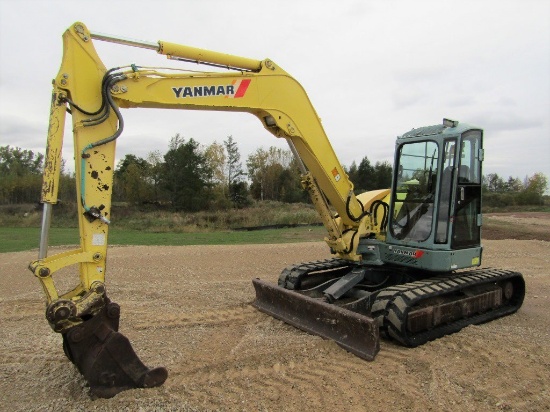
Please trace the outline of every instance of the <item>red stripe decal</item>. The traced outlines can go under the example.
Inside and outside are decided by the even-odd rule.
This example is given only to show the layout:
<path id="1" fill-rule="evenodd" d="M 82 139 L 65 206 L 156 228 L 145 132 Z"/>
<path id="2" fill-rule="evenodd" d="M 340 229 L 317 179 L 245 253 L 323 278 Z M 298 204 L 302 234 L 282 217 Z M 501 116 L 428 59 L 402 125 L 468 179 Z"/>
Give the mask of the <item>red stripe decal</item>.
<path id="1" fill-rule="evenodd" d="M 244 96 L 249 85 L 251 81 L 251 79 L 243 79 L 240 84 L 234 96 L 234 98 L 239 98 Z"/>

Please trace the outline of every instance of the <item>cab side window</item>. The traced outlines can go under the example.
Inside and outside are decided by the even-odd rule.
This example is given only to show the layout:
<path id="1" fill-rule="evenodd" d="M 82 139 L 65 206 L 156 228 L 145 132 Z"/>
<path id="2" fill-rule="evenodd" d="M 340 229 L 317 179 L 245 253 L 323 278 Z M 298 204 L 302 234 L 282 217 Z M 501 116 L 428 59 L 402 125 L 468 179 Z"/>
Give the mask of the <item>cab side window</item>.
<path id="1" fill-rule="evenodd" d="M 463 136 L 459 155 L 458 182 L 455 205 L 454 222 L 454 227 L 451 247 L 454 249 L 476 246 L 480 245 L 481 205 L 481 131 L 468 131 Z"/>

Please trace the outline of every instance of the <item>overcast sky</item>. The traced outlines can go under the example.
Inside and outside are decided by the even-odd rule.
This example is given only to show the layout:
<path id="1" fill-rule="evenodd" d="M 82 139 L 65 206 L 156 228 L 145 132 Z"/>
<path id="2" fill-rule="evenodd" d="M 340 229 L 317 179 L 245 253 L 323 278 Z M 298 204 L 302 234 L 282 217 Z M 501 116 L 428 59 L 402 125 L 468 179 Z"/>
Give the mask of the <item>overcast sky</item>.
<path id="1" fill-rule="evenodd" d="M 392 160 L 395 137 L 415 127 L 437 124 L 445 117 L 480 126 L 485 130 L 485 172 L 522 178 L 540 171 L 550 178 L 550 0 L 406 1 L 395 0 L 357 1 L 292 0 L 266 1 L 261 0 L 51 1 L 0 0 L 0 143 L 43 152 L 46 139 L 52 80 L 58 72 L 62 54 L 61 34 L 76 21 L 82 21 L 93 31 L 150 41 L 164 40 L 257 59 L 269 58 L 296 78 L 305 88 L 342 163 L 347 166 L 367 155 L 371 162 Z M 247 114 L 132 109 L 123 111 L 126 127 L 117 144 L 117 160 L 129 153 L 144 157 L 153 150 L 167 151 L 170 138 L 177 133 L 206 145 L 232 136 L 238 144 L 244 165 L 247 156 L 260 147 L 276 146 L 286 148 L 286 143 L 267 133 L 255 117 Z M 95 42 L 99 55 L 108 68 L 124 64 L 179 66 L 153 51 Z M 63 156 L 72 163 L 72 135 L 67 127 Z"/>

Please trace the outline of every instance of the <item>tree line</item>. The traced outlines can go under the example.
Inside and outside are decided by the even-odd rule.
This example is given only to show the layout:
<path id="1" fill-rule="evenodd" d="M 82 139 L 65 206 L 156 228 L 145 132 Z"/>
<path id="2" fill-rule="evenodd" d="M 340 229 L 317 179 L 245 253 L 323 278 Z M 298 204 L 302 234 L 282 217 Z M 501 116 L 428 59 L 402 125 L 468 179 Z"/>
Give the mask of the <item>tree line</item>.
<path id="1" fill-rule="evenodd" d="M 170 139 L 169 150 L 163 155 L 158 151 L 150 153 L 145 160 L 129 154 L 118 164 L 115 173 L 115 190 L 113 194 L 114 201 L 126 201 L 134 203 L 157 203 L 171 206 L 175 210 L 195 211 L 208 209 L 213 210 L 225 209 L 233 207 L 245 207 L 255 200 L 270 200 L 290 203 L 309 202 L 309 196 L 302 188 L 299 164 L 290 151 L 274 147 L 260 148 L 248 156 L 244 165 L 236 142 L 231 135 L 221 143 L 215 142 L 206 146 L 201 146 L 193 139 L 186 139 L 179 134 Z M 373 166 L 366 156 L 357 167 L 354 162 L 347 171 L 358 192 L 376 188 L 390 186 L 392 169 L 388 162 L 378 162 Z"/>
<path id="2" fill-rule="evenodd" d="M 518 178 L 510 177 L 506 180 L 494 172 L 483 177 L 483 202 L 486 206 L 497 207 L 533 205 L 545 205 L 545 193 L 548 187 L 548 181 L 546 176 L 541 173 L 536 173 L 529 177 L 527 177 L 522 181 Z"/>
<path id="3" fill-rule="evenodd" d="M 192 138 L 188 139 L 178 134 L 170 139 L 167 152 L 163 154 L 158 150 L 151 152 L 144 159 L 128 153 L 117 165 L 114 174 L 113 200 L 139 204 L 153 204 L 179 211 L 217 210 L 246 207 L 255 200 L 271 200 L 292 203 L 310 201 L 306 192 L 302 189 L 299 165 L 290 151 L 274 147 L 260 148 L 248 156 L 243 165 L 237 143 L 230 135 L 221 143 L 215 142 L 209 145 L 201 145 Z M 34 203 L 39 201 L 44 161 L 44 155 L 16 147 L 0 146 L 0 204 Z M 544 193 L 547 188 L 547 178 L 541 173 L 537 173 L 523 181 L 510 177 L 506 181 L 496 174 L 487 174 L 483 180 L 484 202 L 492 206 L 502 206 L 544 203 Z M 355 161 L 345 169 L 357 193 L 391 186 L 392 166 L 389 162 L 377 162 L 373 165 L 366 155 L 357 165 Z M 62 170 L 59 194 L 61 201 L 74 202 L 76 198 L 75 175 Z"/>
<path id="4" fill-rule="evenodd" d="M 32 203 L 38 200 L 40 192 L 44 159 L 43 155 L 39 153 L 35 154 L 30 150 L 25 150 L 8 146 L 0 146 L 0 204 Z"/>

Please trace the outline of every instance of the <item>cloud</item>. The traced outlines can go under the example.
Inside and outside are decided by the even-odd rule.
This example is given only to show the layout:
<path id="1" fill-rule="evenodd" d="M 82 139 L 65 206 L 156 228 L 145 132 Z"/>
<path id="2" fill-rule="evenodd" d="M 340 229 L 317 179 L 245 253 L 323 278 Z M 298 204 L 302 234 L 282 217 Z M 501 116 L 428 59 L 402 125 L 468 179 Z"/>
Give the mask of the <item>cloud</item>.
<path id="1" fill-rule="evenodd" d="M 0 114 L 0 145 L 8 145 L 36 151 L 44 152 L 47 135 L 47 124 L 46 126 L 30 119 L 26 119 L 16 116 L 9 116 L 4 114 Z"/>
<path id="2" fill-rule="evenodd" d="M 482 112 L 471 116 L 471 122 L 475 124 L 482 124 L 484 128 L 493 132 L 508 131 L 523 131 L 532 129 L 543 128 L 544 123 L 541 119 L 529 114 L 519 114 L 507 108 L 506 110 L 499 110 L 497 106 L 493 111 Z"/>
<path id="3" fill-rule="evenodd" d="M 392 94 L 392 98 L 395 108 L 399 110 L 404 109 L 411 106 L 416 106 L 420 104 L 424 101 L 428 99 L 429 95 L 421 90 L 412 90 L 411 88 L 407 89 L 401 90 Z"/>
<path id="4" fill-rule="evenodd" d="M 157 0 L 155 7 L 170 12 L 156 15 L 136 2 L 97 0 L 85 15 L 68 0 L 42 2 L 21 0 L 0 2 L 0 145 L 10 144 L 33 150 L 45 148 L 52 78 L 59 70 L 62 52 L 61 34 L 75 21 L 82 18 L 91 30 L 155 42 L 160 39 L 252 58 L 271 58 L 291 74 L 305 87 L 342 162 L 347 165 L 366 156 L 374 162 L 389 157 L 393 150 L 395 136 L 416 127 L 439 123 L 444 116 L 483 127 L 486 131 L 488 150 L 487 173 L 493 172 L 492 167 L 508 167 L 507 172 L 514 175 L 530 174 L 530 168 L 544 166 L 548 176 L 548 141 L 550 134 L 550 54 L 550 2 L 517 0 L 476 2 L 467 0 L 413 2 L 396 0 L 381 2 L 320 0 L 314 3 L 287 0 L 277 7 L 259 0 L 184 2 Z M 233 134 L 244 158 L 260 146 L 285 145 L 285 141 L 270 136 L 252 116 L 230 114 L 153 110 L 122 111 L 128 125 L 117 143 L 117 159 L 128 153 L 144 156 L 152 150 L 166 150 L 170 137 L 178 132 L 205 145 Z M 93 42 L 107 67 L 129 64 L 186 67 L 147 50 Z M 68 117 L 65 139 L 64 156 L 72 159 L 72 133 Z M 125 16 L 115 20 L 104 19 L 107 7 L 111 16 Z M 193 65 L 192 69 L 209 71 L 207 67 Z M 25 25 L 20 24 L 21 15 L 25 15 Z M 538 148 L 535 161 L 532 148 Z"/>

